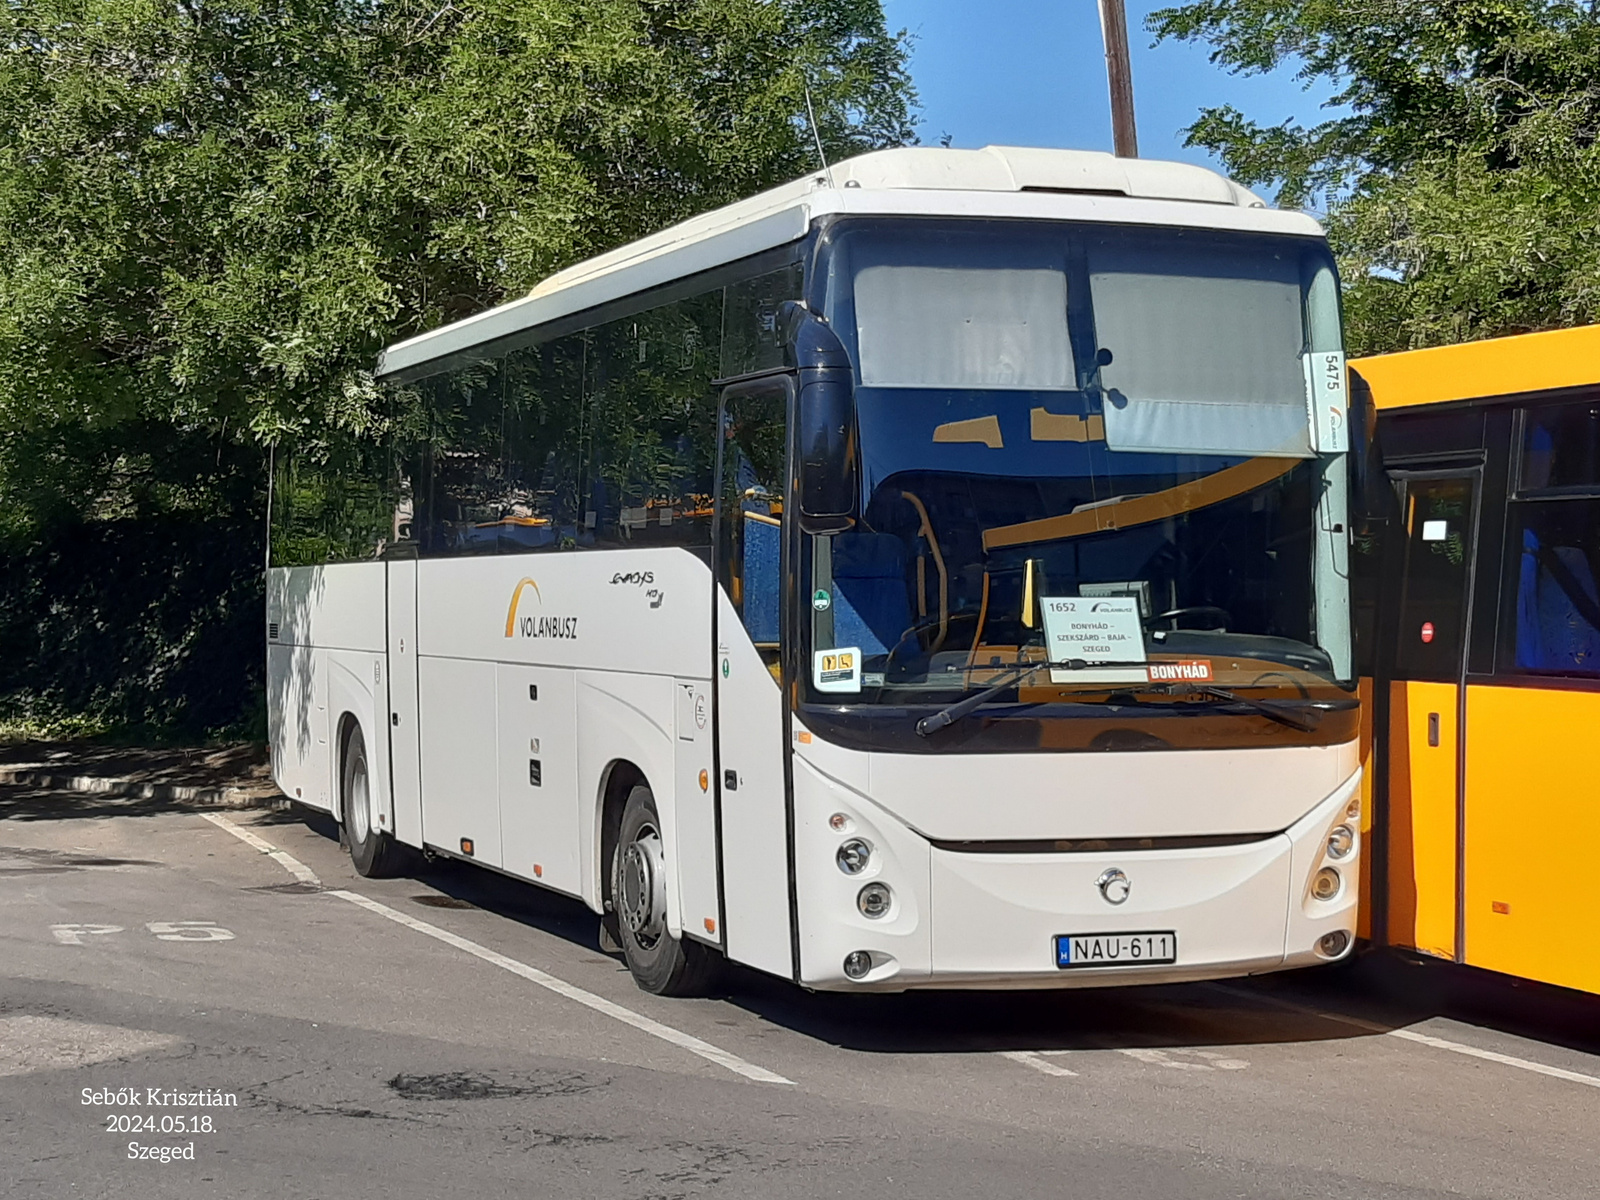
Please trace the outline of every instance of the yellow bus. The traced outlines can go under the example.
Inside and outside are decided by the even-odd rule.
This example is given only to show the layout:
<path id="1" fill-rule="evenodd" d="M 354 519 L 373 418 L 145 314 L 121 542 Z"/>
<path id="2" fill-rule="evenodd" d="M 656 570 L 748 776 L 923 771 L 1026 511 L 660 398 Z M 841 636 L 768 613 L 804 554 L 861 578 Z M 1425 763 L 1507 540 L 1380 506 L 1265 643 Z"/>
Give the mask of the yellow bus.
<path id="1" fill-rule="evenodd" d="M 1372 877 L 1365 932 L 1398 948 L 1556 985 L 1600 993 L 1600 897 L 1592 862 L 1600 837 L 1600 362 L 1600 325 L 1354 360 L 1351 386 L 1370 395 L 1385 469 L 1399 501 L 1383 535 L 1357 536 L 1353 561 L 1358 663 L 1369 690 Z"/>

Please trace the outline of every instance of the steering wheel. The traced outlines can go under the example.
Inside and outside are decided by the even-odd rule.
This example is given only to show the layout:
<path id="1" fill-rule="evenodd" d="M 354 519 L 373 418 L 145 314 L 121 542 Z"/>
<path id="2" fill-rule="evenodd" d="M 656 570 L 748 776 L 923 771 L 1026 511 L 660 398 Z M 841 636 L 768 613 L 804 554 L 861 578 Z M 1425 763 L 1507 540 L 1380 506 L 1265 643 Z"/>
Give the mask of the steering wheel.
<path id="1" fill-rule="evenodd" d="M 896 644 L 888 652 L 883 663 L 883 672 L 886 677 L 895 657 L 908 642 L 915 644 L 917 634 L 929 629 L 936 628 L 940 620 L 938 616 L 932 616 L 915 623 L 903 632 Z M 948 615 L 948 622 L 953 625 L 957 620 L 976 620 L 980 614 L 977 610 L 956 610 Z"/>
<path id="2" fill-rule="evenodd" d="M 1178 629 L 1178 620 L 1184 617 L 1205 615 L 1216 619 L 1216 623 L 1207 627 L 1223 631 L 1231 621 L 1231 615 L 1226 609 L 1212 605 L 1194 605 L 1175 608 L 1158 614 L 1150 619 L 1154 621 L 1171 620 L 1173 631 Z"/>

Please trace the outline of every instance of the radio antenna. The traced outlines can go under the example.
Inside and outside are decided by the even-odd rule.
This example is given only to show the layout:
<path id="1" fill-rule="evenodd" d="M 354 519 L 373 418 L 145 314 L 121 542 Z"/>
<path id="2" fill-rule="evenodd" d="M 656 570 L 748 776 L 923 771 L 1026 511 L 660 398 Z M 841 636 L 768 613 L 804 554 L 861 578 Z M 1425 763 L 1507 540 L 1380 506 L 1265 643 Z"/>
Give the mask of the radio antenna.
<path id="1" fill-rule="evenodd" d="M 809 83 L 803 84 L 808 118 L 816 150 L 823 169 L 824 175 L 830 188 L 835 186 L 830 167 L 824 151 L 814 113 Z"/>

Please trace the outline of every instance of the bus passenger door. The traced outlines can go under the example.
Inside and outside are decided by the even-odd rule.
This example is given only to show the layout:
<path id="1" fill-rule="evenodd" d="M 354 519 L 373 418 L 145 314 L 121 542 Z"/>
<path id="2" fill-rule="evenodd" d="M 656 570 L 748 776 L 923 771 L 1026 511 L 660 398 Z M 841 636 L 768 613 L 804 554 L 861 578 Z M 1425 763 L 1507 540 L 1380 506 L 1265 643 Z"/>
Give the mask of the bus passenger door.
<path id="1" fill-rule="evenodd" d="M 715 692 L 724 944 L 730 958 L 785 977 L 793 974 L 790 896 L 790 825 L 787 786 L 787 755 L 780 661 L 782 559 L 789 380 L 781 378 L 732 387 L 724 394 L 719 455 Z"/>
<path id="2" fill-rule="evenodd" d="M 401 842 L 415 846 L 422 845 L 417 663 L 416 654 L 417 600 L 417 559 L 387 561 L 387 680 L 392 827 L 389 831 Z M 380 823 L 388 818 L 380 813 Z"/>
<path id="3" fill-rule="evenodd" d="M 1388 939 L 1391 944 L 1450 959 L 1459 958 L 1461 926 L 1459 916 L 1462 841 L 1460 716 L 1476 537 L 1478 470 L 1393 473 L 1402 490 L 1404 549 L 1398 587 L 1388 735 Z"/>

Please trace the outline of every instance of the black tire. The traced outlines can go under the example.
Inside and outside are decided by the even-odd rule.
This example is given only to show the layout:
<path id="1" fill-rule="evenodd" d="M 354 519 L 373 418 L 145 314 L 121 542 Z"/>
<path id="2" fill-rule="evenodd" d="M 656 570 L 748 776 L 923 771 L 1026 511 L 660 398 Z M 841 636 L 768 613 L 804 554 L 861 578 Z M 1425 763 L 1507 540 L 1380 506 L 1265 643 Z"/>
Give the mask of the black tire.
<path id="1" fill-rule="evenodd" d="M 363 736 L 358 726 L 352 726 L 346 738 L 342 758 L 341 781 L 341 821 L 345 840 L 354 866 L 361 876 L 372 878 L 387 877 L 404 873 L 412 860 L 407 848 L 396 843 L 390 834 L 377 829 L 372 819 L 371 782 Z"/>
<path id="2" fill-rule="evenodd" d="M 661 848 L 659 818 L 650 787 L 641 783 L 632 789 L 625 804 L 611 865 L 611 894 L 618 937 L 627 966 L 640 989 L 659 995 L 683 997 L 705 995 L 718 979 L 723 959 L 715 950 L 691 939 L 674 939 L 666 927 L 665 900 L 667 878 Z"/>

